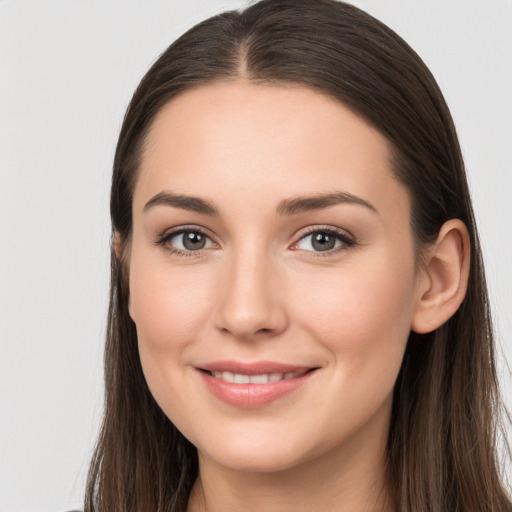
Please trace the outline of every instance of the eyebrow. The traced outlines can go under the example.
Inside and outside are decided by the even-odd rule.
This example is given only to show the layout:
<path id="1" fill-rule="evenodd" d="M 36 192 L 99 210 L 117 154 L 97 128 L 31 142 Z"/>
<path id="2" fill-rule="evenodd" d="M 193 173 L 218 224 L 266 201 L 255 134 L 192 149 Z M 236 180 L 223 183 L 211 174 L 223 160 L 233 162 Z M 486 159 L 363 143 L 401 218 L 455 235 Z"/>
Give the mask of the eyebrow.
<path id="1" fill-rule="evenodd" d="M 333 206 L 340 204 L 352 204 L 365 207 L 374 212 L 378 213 L 377 209 L 369 202 L 362 198 L 346 192 L 333 192 L 335 193 L 317 194 L 311 196 L 297 197 L 283 200 L 279 204 L 276 211 L 278 215 L 292 215 L 305 212 L 321 210 Z M 151 198 L 144 206 L 144 213 L 155 207 L 164 205 L 213 216 L 219 216 L 219 211 L 212 202 L 201 198 L 173 193 L 166 191 L 162 191 Z"/>
<path id="2" fill-rule="evenodd" d="M 277 209 L 277 213 L 281 215 L 291 215 L 304 212 L 320 210 L 340 204 L 351 204 L 363 206 L 376 213 L 378 213 L 377 209 L 369 202 L 362 198 L 346 192 L 336 192 L 325 194 L 319 194 L 311 196 L 291 198 L 281 201 Z"/>
<path id="3" fill-rule="evenodd" d="M 218 216 L 219 212 L 212 202 L 207 200 L 195 197 L 178 194 L 174 194 L 166 191 L 163 191 L 152 197 L 144 206 L 144 213 L 155 207 L 162 205 L 169 206 L 195 212 L 214 216 Z"/>

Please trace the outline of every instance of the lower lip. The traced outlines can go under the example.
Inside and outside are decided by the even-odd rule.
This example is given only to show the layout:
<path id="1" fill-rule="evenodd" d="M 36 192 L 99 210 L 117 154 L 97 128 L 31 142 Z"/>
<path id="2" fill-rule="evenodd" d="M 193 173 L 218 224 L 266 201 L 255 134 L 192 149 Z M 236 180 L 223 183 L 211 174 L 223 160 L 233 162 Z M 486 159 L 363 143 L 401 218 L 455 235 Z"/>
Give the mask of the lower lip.
<path id="1" fill-rule="evenodd" d="M 315 371 L 310 371 L 298 377 L 288 379 L 284 379 L 276 382 L 263 384 L 239 384 L 227 382 L 219 378 L 216 378 L 203 371 L 197 370 L 211 393 L 222 401 L 230 405 L 246 409 L 263 407 L 291 393 L 304 385 Z"/>

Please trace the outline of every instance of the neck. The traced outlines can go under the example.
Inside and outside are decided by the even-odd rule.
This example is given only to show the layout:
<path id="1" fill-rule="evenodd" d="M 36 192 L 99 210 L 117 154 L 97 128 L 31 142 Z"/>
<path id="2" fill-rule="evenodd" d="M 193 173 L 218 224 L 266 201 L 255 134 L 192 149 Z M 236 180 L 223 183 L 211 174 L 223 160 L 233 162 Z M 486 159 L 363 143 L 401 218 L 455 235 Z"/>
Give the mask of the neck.
<path id="1" fill-rule="evenodd" d="M 345 443 L 318 458 L 301 462 L 292 468 L 270 472 L 242 472 L 221 466 L 203 454 L 199 453 L 199 475 L 191 494 L 187 512 L 238 512 L 242 509 L 246 512 L 309 512 L 313 510 L 325 512 L 392 512 L 393 506 L 386 480 L 386 467 L 387 417 L 381 425 L 372 422 L 368 427 L 372 432 L 361 430 Z"/>

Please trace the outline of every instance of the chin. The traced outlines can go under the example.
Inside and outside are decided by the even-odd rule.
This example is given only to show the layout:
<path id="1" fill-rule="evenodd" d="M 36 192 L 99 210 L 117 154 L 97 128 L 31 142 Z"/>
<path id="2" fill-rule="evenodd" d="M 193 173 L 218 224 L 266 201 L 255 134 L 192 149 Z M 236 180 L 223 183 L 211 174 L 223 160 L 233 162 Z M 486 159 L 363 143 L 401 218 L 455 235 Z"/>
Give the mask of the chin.
<path id="1" fill-rule="evenodd" d="M 206 443 L 203 445 L 199 444 L 198 451 L 200 455 L 213 462 L 230 470 L 239 472 L 268 473 L 288 470 L 304 462 L 315 449 L 306 446 L 306 440 L 293 439 L 289 436 L 277 436 L 275 434 L 268 436 L 246 436 L 242 437 L 228 436 L 215 442 Z"/>
<path id="2" fill-rule="evenodd" d="M 257 449 L 234 452 L 230 451 L 219 455 L 215 454 L 209 455 L 216 463 L 232 471 L 244 473 L 271 473 L 285 471 L 297 466 L 302 462 L 299 458 L 297 452 L 291 453 L 283 453 L 274 446 L 272 449 L 266 450 Z"/>

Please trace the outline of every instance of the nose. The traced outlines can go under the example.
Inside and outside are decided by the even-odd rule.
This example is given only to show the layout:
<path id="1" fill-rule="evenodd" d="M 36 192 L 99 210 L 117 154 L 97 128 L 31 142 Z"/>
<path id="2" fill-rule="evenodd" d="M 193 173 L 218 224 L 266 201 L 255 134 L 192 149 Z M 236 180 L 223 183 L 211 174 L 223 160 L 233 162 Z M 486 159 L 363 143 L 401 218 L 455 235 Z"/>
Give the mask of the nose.
<path id="1" fill-rule="evenodd" d="M 285 305 L 283 289 L 282 272 L 266 257 L 262 255 L 257 256 L 253 253 L 249 256 L 241 255 L 227 263 L 219 284 L 219 291 L 215 317 L 216 327 L 224 333 L 228 333 L 240 340 L 249 340 L 275 337 L 282 333 L 288 325 L 288 317 Z"/>

